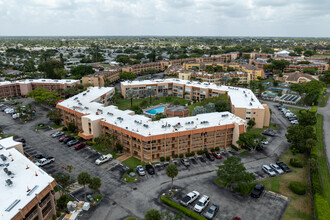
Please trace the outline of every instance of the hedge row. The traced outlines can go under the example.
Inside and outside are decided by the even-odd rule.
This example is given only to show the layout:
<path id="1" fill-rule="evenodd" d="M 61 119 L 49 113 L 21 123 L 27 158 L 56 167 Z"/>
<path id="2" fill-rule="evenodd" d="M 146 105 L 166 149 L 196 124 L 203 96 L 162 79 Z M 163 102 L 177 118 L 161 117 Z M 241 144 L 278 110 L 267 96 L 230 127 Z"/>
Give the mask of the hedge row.
<path id="1" fill-rule="evenodd" d="M 166 197 L 162 196 L 161 197 L 161 201 L 166 204 L 172 207 L 181 212 L 187 216 L 193 219 L 200 220 L 206 220 L 205 218 L 190 210 L 182 206 Z"/>
<path id="2" fill-rule="evenodd" d="M 297 168 L 302 168 L 303 166 L 303 165 L 302 161 L 297 158 L 291 158 L 290 161 L 290 165 Z"/>
<path id="3" fill-rule="evenodd" d="M 300 182 L 292 181 L 290 183 L 290 189 L 295 193 L 299 195 L 302 195 L 306 194 L 307 188 L 308 187 L 304 184 Z"/>
<path id="4" fill-rule="evenodd" d="M 329 220 L 330 218 L 330 211 L 328 202 L 325 200 L 323 196 L 317 193 L 315 194 L 314 195 L 314 205 L 316 217 L 317 220 Z"/>

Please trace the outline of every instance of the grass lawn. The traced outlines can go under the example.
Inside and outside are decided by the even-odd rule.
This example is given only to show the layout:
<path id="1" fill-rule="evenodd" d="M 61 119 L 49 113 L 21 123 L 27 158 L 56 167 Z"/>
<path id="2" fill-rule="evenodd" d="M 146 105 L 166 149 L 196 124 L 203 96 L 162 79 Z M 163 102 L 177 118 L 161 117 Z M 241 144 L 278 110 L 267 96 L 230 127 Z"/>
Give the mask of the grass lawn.
<path id="1" fill-rule="evenodd" d="M 136 168 L 136 166 L 141 165 L 147 165 L 148 163 L 143 162 L 138 159 L 134 157 L 131 157 L 129 158 L 124 161 L 123 162 L 123 163 L 132 168 Z"/>
<path id="2" fill-rule="evenodd" d="M 126 172 L 122 178 L 122 180 L 128 183 L 131 183 L 137 181 L 139 178 L 135 171 L 132 171 L 137 175 L 134 177 L 129 176 L 127 172 Z"/>
<path id="3" fill-rule="evenodd" d="M 323 96 L 323 97 L 320 103 L 320 107 L 325 107 L 328 99 L 328 95 L 327 95 Z"/>
<path id="4" fill-rule="evenodd" d="M 58 129 L 63 127 L 65 126 L 61 125 L 52 124 L 51 127 L 55 128 L 53 129 Z"/>
<path id="5" fill-rule="evenodd" d="M 248 154 L 248 152 L 246 151 L 242 151 L 244 152 L 238 153 L 242 156 L 247 156 Z"/>
<path id="6" fill-rule="evenodd" d="M 147 98 L 137 99 L 133 99 L 133 105 L 136 105 L 141 107 L 142 108 L 147 108 L 145 107 L 156 105 L 161 103 L 166 104 L 174 104 L 176 103 L 183 106 L 187 103 L 189 103 L 189 101 L 182 98 L 176 97 L 159 97 L 157 100 L 156 97 L 152 97 L 152 101 L 150 105 L 150 99 L 149 97 Z M 120 110 L 125 110 L 130 109 L 131 105 L 131 100 L 129 99 L 119 99 L 117 104 L 116 104 Z M 147 103 L 147 105 L 142 107 L 141 103 L 146 101 Z"/>
<path id="7" fill-rule="evenodd" d="M 309 167 L 307 162 L 303 168 L 295 168 L 291 166 L 292 172 L 265 180 L 260 182 L 265 185 L 266 189 L 274 192 L 279 193 L 290 198 L 291 200 L 285 213 L 283 217 L 284 220 L 301 219 L 313 219 L 312 204 L 311 197 L 311 193 L 308 191 L 305 195 L 301 196 L 296 194 L 292 192 L 289 188 L 290 181 L 297 181 L 309 185 L 309 178 L 308 173 Z M 289 165 L 290 158 L 294 157 L 298 158 L 303 161 L 308 161 L 307 160 L 307 156 L 300 154 L 293 155 L 291 151 L 287 150 L 282 156 L 280 160 Z"/>
<path id="8" fill-rule="evenodd" d="M 330 177 L 329 173 L 325 154 L 324 149 L 323 137 L 322 130 L 322 124 L 323 116 L 319 114 L 318 113 L 317 118 L 316 132 L 318 143 L 317 142 L 318 155 L 318 159 L 317 159 L 319 167 L 320 180 L 322 188 L 323 195 L 325 200 L 327 200 L 328 204 L 330 204 Z"/>

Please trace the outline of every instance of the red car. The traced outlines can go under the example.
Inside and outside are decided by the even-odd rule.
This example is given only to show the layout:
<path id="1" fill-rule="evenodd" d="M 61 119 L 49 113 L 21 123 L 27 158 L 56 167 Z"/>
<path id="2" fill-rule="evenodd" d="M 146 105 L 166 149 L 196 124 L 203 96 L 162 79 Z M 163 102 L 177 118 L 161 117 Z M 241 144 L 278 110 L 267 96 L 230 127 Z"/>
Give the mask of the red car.
<path id="1" fill-rule="evenodd" d="M 241 218 L 239 217 L 234 217 L 233 220 L 241 220 Z"/>
<path id="2" fill-rule="evenodd" d="M 220 159 L 222 158 L 221 154 L 218 152 L 212 152 L 212 154 L 213 154 L 215 158 Z"/>
<path id="3" fill-rule="evenodd" d="M 70 136 L 66 135 L 63 135 L 59 140 L 61 142 L 63 142 L 64 139 Z"/>
<path id="4" fill-rule="evenodd" d="M 75 146 L 75 150 L 78 150 L 84 148 L 86 145 L 87 144 L 83 142 L 81 143 L 80 143 Z"/>

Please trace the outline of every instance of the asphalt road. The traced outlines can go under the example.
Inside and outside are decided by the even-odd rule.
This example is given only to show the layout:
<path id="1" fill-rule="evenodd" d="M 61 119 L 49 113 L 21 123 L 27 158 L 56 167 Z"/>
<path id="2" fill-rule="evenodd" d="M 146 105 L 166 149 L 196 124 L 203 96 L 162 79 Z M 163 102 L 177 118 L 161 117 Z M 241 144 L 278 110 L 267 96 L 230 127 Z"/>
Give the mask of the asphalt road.
<path id="1" fill-rule="evenodd" d="M 64 165 L 72 165 L 73 169 L 70 174 L 74 179 L 81 171 L 87 171 L 93 176 L 99 176 L 102 180 L 102 186 L 100 190 L 104 196 L 101 203 L 84 214 L 80 219 L 112 219 L 110 220 L 122 219 L 129 216 L 135 216 L 143 220 L 144 215 L 149 209 L 154 208 L 160 210 L 166 210 L 166 207 L 158 200 L 159 196 L 162 192 L 170 187 L 171 181 L 166 175 L 164 169 L 157 171 L 155 175 L 147 175 L 135 183 L 127 184 L 120 180 L 122 175 L 125 170 L 120 167 L 119 162 L 113 161 L 97 167 L 94 163 L 95 159 L 99 156 L 98 153 L 88 148 L 76 151 L 62 144 L 55 138 L 49 137 L 53 130 L 35 132 L 34 128 L 37 124 L 42 123 L 46 124 L 50 122 L 46 117 L 47 110 L 41 107 L 37 107 L 37 118 L 33 121 L 23 124 L 14 120 L 3 112 L 0 112 L 0 120 L 2 128 L 6 134 L 15 134 L 25 138 L 27 142 L 25 150 L 32 155 L 41 152 L 55 157 L 55 162 L 42 168 L 51 174 L 62 172 L 68 172 L 61 167 Z M 261 165 L 271 163 L 276 161 L 281 154 L 287 149 L 289 145 L 284 137 L 288 123 L 277 109 L 272 109 L 273 113 L 272 118 L 273 122 L 278 124 L 279 128 L 276 137 L 268 138 L 269 144 L 262 153 L 257 152 L 253 152 L 246 156 L 241 156 L 236 153 L 225 152 L 223 159 L 212 162 L 208 161 L 204 162 L 198 160 L 192 163 L 191 167 L 187 168 L 182 165 L 179 166 L 179 174 L 175 181 L 175 188 L 181 189 L 181 196 L 193 190 L 196 190 L 211 197 L 211 202 L 220 205 L 220 211 L 216 219 L 229 219 L 236 215 L 244 218 L 242 219 L 281 219 L 286 207 L 287 201 L 266 192 L 260 199 L 253 200 L 248 196 L 242 196 L 231 192 L 214 184 L 214 180 L 216 176 L 217 165 L 221 164 L 225 158 L 233 154 L 242 158 L 247 170 L 256 174 L 257 178 L 268 178 L 261 170 Z M 82 192 L 77 192 L 76 196 L 82 199 Z"/>

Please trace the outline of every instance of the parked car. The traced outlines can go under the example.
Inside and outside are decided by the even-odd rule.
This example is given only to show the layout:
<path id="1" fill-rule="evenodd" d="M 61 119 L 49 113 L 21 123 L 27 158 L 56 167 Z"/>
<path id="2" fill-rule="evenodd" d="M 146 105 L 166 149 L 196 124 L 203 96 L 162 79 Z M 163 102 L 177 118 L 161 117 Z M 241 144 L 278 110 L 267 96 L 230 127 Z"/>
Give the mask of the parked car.
<path id="1" fill-rule="evenodd" d="M 59 141 L 62 142 L 63 142 L 65 138 L 70 137 L 67 135 L 62 135 L 64 136 L 60 137 Z"/>
<path id="2" fill-rule="evenodd" d="M 219 207 L 217 205 L 213 204 L 212 204 L 205 213 L 204 215 L 206 219 L 213 219 L 216 215 L 219 209 Z"/>
<path id="3" fill-rule="evenodd" d="M 267 145 L 270 143 L 266 140 L 267 141 L 262 141 L 262 144 Z"/>
<path id="4" fill-rule="evenodd" d="M 265 147 L 261 144 L 259 144 L 256 148 L 257 151 L 262 151 L 264 148 Z"/>
<path id="5" fill-rule="evenodd" d="M 144 169 L 142 165 L 138 165 L 136 168 L 136 170 L 138 174 L 138 175 L 143 176 L 146 174 Z"/>
<path id="6" fill-rule="evenodd" d="M 271 163 L 270 166 L 275 172 L 279 174 L 283 174 L 284 172 L 279 166 L 273 163 Z"/>
<path id="7" fill-rule="evenodd" d="M 193 191 L 189 193 L 180 201 L 180 205 L 181 204 L 185 206 L 187 206 L 196 200 L 199 196 L 200 195 L 199 192 L 195 191 Z"/>
<path id="8" fill-rule="evenodd" d="M 262 170 L 266 173 L 271 176 L 276 176 L 276 174 L 274 170 L 267 165 L 263 165 L 262 168 Z"/>
<path id="9" fill-rule="evenodd" d="M 51 138 L 52 136 L 53 138 L 58 137 L 64 135 L 64 132 L 58 131 L 56 132 L 51 134 Z"/>
<path id="10" fill-rule="evenodd" d="M 48 158 L 43 158 L 37 161 L 35 164 L 36 165 L 40 167 L 45 165 L 50 164 L 50 163 L 55 161 L 54 157 L 46 157 Z"/>
<path id="11" fill-rule="evenodd" d="M 241 218 L 239 217 L 234 217 L 233 220 L 241 220 Z"/>
<path id="12" fill-rule="evenodd" d="M 277 161 L 276 163 L 283 171 L 287 173 L 291 172 L 291 169 L 284 163 L 280 161 Z"/>
<path id="13" fill-rule="evenodd" d="M 272 136 L 272 137 L 275 136 L 275 132 L 274 131 L 270 129 L 267 129 L 262 132 L 263 135 Z"/>
<path id="14" fill-rule="evenodd" d="M 190 166 L 190 162 L 189 159 L 185 158 L 181 158 L 180 160 L 183 165 L 186 166 Z"/>
<path id="15" fill-rule="evenodd" d="M 222 157 L 222 155 L 218 152 L 214 152 L 216 151 L 212 152 L 213 156 L 218 159 L 221 159 Z"/>
<path id="16" fill-rule="evenodd" d="M 206 159 L 207 157 L 210 161 L 214 161 L 215 159 L 213 155 L 208 152 L 205 153 Z"/>
<path id="17" fill-rule="evenodd" d="M 208 196 L 204 195 L 203 195 L 196 204 L 195 203 L 194 209 L 196 212 L 201 213 L 204 209 L 205 208 L 206 208 L 210 201 L 210 198 Z"/>
<path id="18" fill-rule="evenodd" d="M 24 138 L 18 137 L 17 136 L 12 139 L 17 142 L 26 143 L 26 140 Z"/>
<path id="19" fill-rule="evenodd" d="M 264 189 L 264 185 L 260 183 L 259 183 L 255 185 L 251 192 L 251 197 L 258 198 L 260 197 Z"/>
<path id="20" fill-rule="evenodd" d="M 289 117 L 288 120 L 291 121 L 297 120 L 297 117 L 295 116 L 291 116 L 293 117 Z"/>
<path id="21" fill-rule="evenodd" d="M 110 154 L 106 154 L 108 155 L 103 155 L 98 158 L 95 162 L 98 166 L 99 165 L 104 163 L 112 159 L 114 157 Z"/>
<path id="22" fill-rule="evenodd" d="M 202 156 L 199 157 L 199 158 L 201 162 L 206 162 L 206 159 Z"/>
<path id="23" fill-rule="evenodd" d="M 155 174 L 155 170 L 153 166 L 149 164 L 147 166 L 146 164 L 146 169 L 147 171 L 150 175 L 154 175 Z"/>
<path id="24" fill-rule="evenodd" d="M 49 156 L 47 154 L 39 153 L 35 155 L 34 158 L 39 159 L 46 158 Z"/>
<path id="25" fill-rule="evenodd" d="M 298 125 L 299 124 L 298 120 L 294 120 L 290 122 L 292 125 Z"/>
<path id="26" fill-rule="evenodd" d="M 73 137 L 69 136 L 63 140 L 63 144 L 64 142 L 65 144 L 69 142 L 70 141 L 76 139 Z"/>
<path id="27" fill-rule="evenodd" d="M 79 150 L 85 147 L 86 145 L 87 144 L 83 142 L 81 143 L 76 144 L 74 149 L 77 150 Z"/>
<path id="28" fill-rule="evenodd" d="M 67 141 L 67 146 L 70 147 L 79 143 L 79 141 L 80 140 L 74 139 L 72 140 L 68 142 Z"/>
<path id="29" fill-rule="evenodd" d="M 16 113 L 12 115 L 13 120 L 14 119 L 16 119 L 20 118 L 20 113 Z"/>

